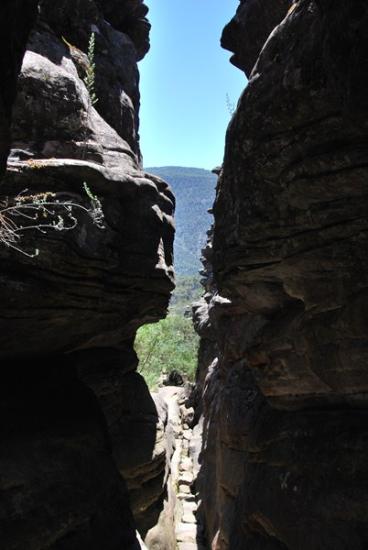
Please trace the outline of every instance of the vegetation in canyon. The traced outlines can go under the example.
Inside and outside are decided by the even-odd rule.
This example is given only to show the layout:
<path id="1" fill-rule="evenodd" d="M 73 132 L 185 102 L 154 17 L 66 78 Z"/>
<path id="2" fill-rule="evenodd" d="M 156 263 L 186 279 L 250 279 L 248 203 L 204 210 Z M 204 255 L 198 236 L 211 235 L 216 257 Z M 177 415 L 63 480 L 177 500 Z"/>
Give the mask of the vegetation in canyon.
<path id="1" fill-rule="evenodd" d="M 177 200 L 176 209 L 175 266 L 177 276 L 176 287 L 171 299 L 167 318 L 154 324 L 144 326 L 138 331 L 135 346 L 140 362 L 140 370 L 151 390 L 155 389 L 161 377 L 176 371 L 189 381 L 193 381 L 197 362 L 198 336 L 194 331 L 191 316 L 191 304 L 200 298 L 202 291 L 199 274 L 201 250 L 205 242 L 207 230 L 211 222 L 211 217 L 208 211 L 213 204 L 216 176 L 206 169 L 168 166 L 157 168 L 147 168 L 147 171 L 165 179 L 171 185 Z"/>
<path id="2" fill-rule="evenodd" d="M 140 360 L 140 371 L 151 390 L 156 389 L 161 377 L 174 371 L 180 373 L 185 380 L 194 381 L 194 377 L 197 363 L 197 355 L 199 338 L 194 330 L 189 305 L 200 297 L 202 290 L 197 276 L 180 276 L 177 281 L 177 285 L 172 297 L 168 317 L 157 323 L 143 326 L 138 332 L 135 343 L 135 348 Z"/>

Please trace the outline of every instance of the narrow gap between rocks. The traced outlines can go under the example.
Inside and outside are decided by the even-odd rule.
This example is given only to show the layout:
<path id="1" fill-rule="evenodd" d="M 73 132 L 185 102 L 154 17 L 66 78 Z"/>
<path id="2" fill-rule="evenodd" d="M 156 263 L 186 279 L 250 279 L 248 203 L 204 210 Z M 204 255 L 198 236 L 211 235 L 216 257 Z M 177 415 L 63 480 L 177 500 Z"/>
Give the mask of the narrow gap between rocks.
<path id="1" fill-rule="evenodd" d="M 167 317 L 156 323 L 145 325 L 139 329 L 134 346 L 139 359 L 138 372 L 145 378 L 157 410 L 158 419 L 157 424 L 156 444 L 153 457 L 165 455 L 166 469 L 162 485 L 165 489 L 161 502 L 162 509 L 154 527 L 141 533 L 148 549 L 175 548 L 179 550 L 195 550 L 205 548 L 204 533 L 200 525 L 197 479 L 202 441 L 202 427 L 198 420 L 195 398 L 195 381 L 198 359 L 199 337 L 194 329 L 192 314 L 192 304 L 197 302 L 203 293 L 201 278 L 206 274 L 200 271 L 202 250 L 206 243 L 207 231 L 212 222 L 210 211 L 214 198 L 216 174 L 203 169 L 187 169 L 179 167 L 147 168 L 169 183 L 176 197 L 176 238 L 175 245 L 176 273 L 176 287 L 171 298 Z"/>
<path id="2" fill-rule="evenodd" d="M 176 200 L 175 219 L 174 263 L 176 284 L 166 318 L 152 324 L 146 324 L 138 330 L 134 347 L 139 359 L 138 373 L 145 379 L 157 410 L 157 430 L 153 461 L 165 460 L 167 464 L 162 486 L 166 488 L 161 500 L 162 510 L 154 516 L 155 526 L 146 532 L 146 523 L 142 522 L 141 534 L 149 550 L 163 550 L 174 548 L 181 550 L 194 550 L 206 547 L 200 524 L 197 479 L 202 441 L 199 412 L 196 408 L 195 382 L 200 339 L 194 328 L 192 304 L 198 302 L 206 290 L 207 279 L 206 262 L 202 265 L 201 258 L 213 221 L 212 214 L 218 171 L 215 167 L 222 161 L 226 128 L 235 109 L 235 102 L 245 84 L 244 74 L 230 66 L 229 55 L 220 46 L 220 39 L 224 25 L 231 19 L 238 6 L 238 0 L 232 0 L 223 6 L 217 6 L 208 21 L 208 6 L 198 7 L 196 0 L 188 0 L 185 5 L 176 0 L 169 5 L 161 6 L 149 1 L 151 28 L 151 50 L 140 66 L 141 77 L 140 86 L 142 99 L 140 117 L 140 136 L 146 172 L 162 179 L 170 185 Z M 170 23 L 181 20 L 180 26 Z M 193 96 L 193 82 L 197 90 Z"/>

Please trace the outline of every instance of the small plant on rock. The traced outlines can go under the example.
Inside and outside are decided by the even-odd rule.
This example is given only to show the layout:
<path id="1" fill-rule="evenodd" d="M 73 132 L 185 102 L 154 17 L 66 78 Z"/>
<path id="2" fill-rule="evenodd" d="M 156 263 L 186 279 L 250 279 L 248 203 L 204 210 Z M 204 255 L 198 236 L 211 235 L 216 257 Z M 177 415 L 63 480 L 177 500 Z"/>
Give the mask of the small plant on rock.
<path id="1" fill-rule="evenodd" d="M 234 115 L 236 108 L 235 104 L 230 99 L 230 97 L 228 93 L 226 95 L 226 106 L 229 113 L 231 117 Z"/>
<path id="2" fill-rule="evenodd" d="M 85 191 L 87 195 L 90 200 L 91 207 L 88 211 L 95 225 L 97 225 L 101 229 L 105 229 L 104 222 L 104 216 L 101 202 L 97 196 L 93 193 L 85 181 L 83 185 Z"/>
<path id="3" fill-rule="evenodd" d="M 86 70 L 86 75 L 84 79 L 84 82 L 88 91 L 90 97 L 91 105 L 94 106 L 98 102 L 98 98 L 95 91 L 95 68 L 96 70 L 95 61 L 95 34 L 93 31 L 90 36 L 87 55 L 88 59 L 88 66 Z"/>
<path id="4" fill-rule="evenodd" d="M 21 240 L 25 231 L 35 230 L 45 234 L 50 230 L 59 231 L 69 231 L 75 228 L 78 223 L 76 216 L 77 211 L 87 213 L 92 219 L 93 223 L 103 230 L 104 217 L 100 200 L 92 192 L 84 182 L 84 189 L 90 201 L 90 209 L 70 199 L 66 198 L 66 194 L 47 192 L 30 195 L 26 190 L 12 198 L 6 198 L 0 201 L 0 244 L 13 249 L 29 257 L 36 257 L 39 253 L 38 249 L 31 253 L 24 250 L 21 245 Z"/>

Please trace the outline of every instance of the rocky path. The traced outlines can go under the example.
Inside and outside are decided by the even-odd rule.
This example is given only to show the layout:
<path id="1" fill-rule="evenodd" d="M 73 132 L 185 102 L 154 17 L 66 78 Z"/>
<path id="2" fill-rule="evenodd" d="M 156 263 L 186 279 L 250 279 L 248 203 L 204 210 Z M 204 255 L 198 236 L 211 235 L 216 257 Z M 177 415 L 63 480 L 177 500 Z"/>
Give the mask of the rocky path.
<path id="1" fill-rule="evenodd" d="M 198 506 L 196 490 L 196 479 L 199 469 L 198 458 L 201 446 L 201 427 L 197 425 L 193 427 L 194 413 L 193 407 L 187 407 L 187 397 L 185 388 L 167 387 L 161 389 L 160 392 L 168 407 L 168 421 L 172 427 L 175 440 L 175 449 L 171 461 L 171 479 L 170 484 L 173 495 L 174 508 L 173 517 L 177 550 L 204 550 L 205 546 L 201 542 L 202 536 L 197 514 Z"/>

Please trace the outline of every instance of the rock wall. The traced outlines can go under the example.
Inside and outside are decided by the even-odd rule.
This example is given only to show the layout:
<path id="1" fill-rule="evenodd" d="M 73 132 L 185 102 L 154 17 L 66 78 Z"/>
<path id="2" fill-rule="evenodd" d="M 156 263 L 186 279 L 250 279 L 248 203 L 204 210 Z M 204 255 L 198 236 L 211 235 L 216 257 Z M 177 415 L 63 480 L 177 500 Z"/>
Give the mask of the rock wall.
<path id="1" fill-rule="evenodd" d="M 217 189 L 212 259 L 215 286 L 196 309 L 197 321 L 211 355 L 201 361 L 199 376 L 203 384 L 204 436 L 199 484 L 209 545 L 215 550 L 308 550 L 365 549 L 368 544 L 368 470 L 366 461 L 368 428 L 367 323 L 368 252 L 367 121 L 368 48 L 367 35 L 368 9 L 365 2 L 300 0 L 292 3 L 245 0 L 224 33 L 223 44 L 235 51 L 234 63 L 246 71 L 250 80 L 227 132 L 225 158 Z M 253 36 L 262 37 L 262 44 L 253 41 Z"/>
<path id="2" fill-rule="evenodd" d="M 91 199 L 84 190 L 84 183 L 102 204 L 104 230 L 79 209 L 74 210 L 76 229 L 65 232 L 50 228 L 45 232 L 25 230 L 17 251 L 0 243 L 1 287 L 0 343 L 2 381 L 1 388 L 0 515 L 1 548 L 8 550 L 134 549 L 140 547 L 135 532 L 137 524 L 143 536 L 157 519 L 164 498 L 165 462 L 161 439 L 165 415 L 154 403 L 142 378 L 135 371 L 138 362 L 133 347 L 136 330 L 143 324 L 164 317 L 173 285 L 172 253 L 174 196 L 162 179 L 145 174 L 141 169 L 138 131 L 139 97 L 137 62 L 149 49 L 147 8 L 140 0 L 117 2 L 110 0 L 43 0 L 39 3 L 37 21 L 30 35 L 19 81 L 12 123 L 12 150 L 0 190 L 3 199 L 26 191 L 29 196 L 52 192 L 54 201 L 70 200 L 88 209 Z M 1 24 L 6 29 L 2 73 L 9 79 L 2 82 L 0 120 L 1 154 L 4 161 L 9 143 L 10 108 L 15 95 L 15 78 L 36 5 L 32 2 L 3 2 Z M 95 36 L 93 91 L 83 82 L 91 61 L 86 54 L 92 32 Z M 94 90 L 98 100 L 94 106 L 90 96 Z M 24 218 L 15 217 L 13 223 L 24 224 Z M 157 508 L 156 513 L 143 513 L 148 508 Z M 136 501 L 137 486 L 141 503 Z"/>
<path id="3" fill-rule="evenodd" d="M 9 153 L 10 143 L 10 134 L 11 116 L 12 108 L 16 93 L 16 85 L 29 33 L 33 25 L 36 14 L 37 0 L 4 0 L 0 8 L 0 28 L 1 32 L 0 37 L 1 54 L 0 63 L 0 69 L 2 77 L 0 87 L 0 168 L 1 176 L 5 169 L 6 161 Z"/>

